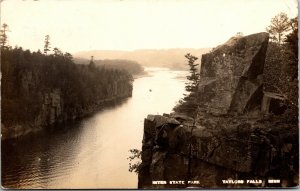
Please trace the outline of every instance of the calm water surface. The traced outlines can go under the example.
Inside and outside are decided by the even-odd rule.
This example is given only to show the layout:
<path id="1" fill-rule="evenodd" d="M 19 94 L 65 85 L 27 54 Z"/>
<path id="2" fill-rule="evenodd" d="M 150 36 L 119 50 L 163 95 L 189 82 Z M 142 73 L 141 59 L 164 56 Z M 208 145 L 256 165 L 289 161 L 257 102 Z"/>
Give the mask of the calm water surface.
<path id="1" fill-rule="evenodd" d="M 90 117 L 77 121 L 58 126 L 57 128 L 16 139 L 2 142 L 2 185 L 7 188 L 137 188 L 137 174 L 128 172 L 128 162 L 127 158 L 130 154 L 128 150 L 134 148 L 141 149 L 142 138 L 143 134 L 143 121 L 147 114 L 158 114 L 169 113 L 183 95 L 186 72 L 180 71 L 171 71 L 166 69 L 156 68 L 147 68 L 150 76 L 139 78 L 134 81 L 134 85 L 133 96 L 123 101 L 119 104 L 105 109 L 96 113 Z"/>

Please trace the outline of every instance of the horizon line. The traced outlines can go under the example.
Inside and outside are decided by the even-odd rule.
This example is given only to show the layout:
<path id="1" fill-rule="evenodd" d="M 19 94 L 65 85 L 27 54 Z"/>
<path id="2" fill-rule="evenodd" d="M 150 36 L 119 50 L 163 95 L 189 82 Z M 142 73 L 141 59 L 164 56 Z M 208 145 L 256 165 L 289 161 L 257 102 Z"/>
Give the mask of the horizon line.
<path id="1" fill-rule="evenodd" d="M 83 50 L 75 52 L 74 51 L 74 55 L 76 53 L 86 52 L 97 51 L 114 51 L 127 52 L 131 52 L 145 50 L 162 50 L 160 51 L 167 50 L 182 49 L 192 49 L 196 50 L 201 49 L 211 49 L 214 47 L 203 47 L 201 48 L 148 48 L 134 49 L 130 50 L 118 49 L 97 49 L 87 50 Z"/>

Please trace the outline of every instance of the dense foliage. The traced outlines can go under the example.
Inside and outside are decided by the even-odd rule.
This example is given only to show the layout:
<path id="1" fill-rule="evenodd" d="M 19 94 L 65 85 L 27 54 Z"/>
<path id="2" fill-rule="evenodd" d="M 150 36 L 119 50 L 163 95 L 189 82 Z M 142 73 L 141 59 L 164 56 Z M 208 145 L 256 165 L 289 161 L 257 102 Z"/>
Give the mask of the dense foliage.
<path id="1" fill-rule="evenodd" d="M 8 126 L 16 123 L 19 124 L 31 122 L 35 119 L 41 110 L 45 97 L 44 95 L 50 92 L 56 91 L 60 92 L 61 99 L 63 100 L 63 114 L 65 119 L 68 116 L 77 115 L 83 109 L 97 103 L 102 100 L 109 99 L 114 96 L 116 90 L 112 90 L 118 80 L 129 86 L 121 88 L 128 88 L 129 93 L 132 89 L 132 76 L 125 71 L 95 67 L 90 65 L 85 65 L 75 64 L 72 60 L 72 56 L 68 53 L 63 54 L 59 51 L 54 54 L 46 55 L 39 52 L 31 52 L 18 47 L 14 48 L 2 47 L 1 52 L 2 89 L 2 123 Z"/>
<path id="2" fill-rule="evenodd" d="M 266 60 L 264 72 L 264 89 L 265 91 L 277 93 L 284 97 L 285 104 L 287 105 L 288 109 L 286 113 L 286 117 L 292 117 L 297 120 L 298 116 L 298 17 L 285 21 L 284 26 L 286 26 L 286 22 L 288 23 L 288 27 L 283 31 L 280 32 L 287 35 L 282 35 L 283 40 L 282 42 L 278 41 L 270 42 L 269 43 L 266 56 Z"/>
<path id="3" fill-rule="evenodd" d="M 131 154 L 132 155 L 127 158 L 130 162 L 129 163 L 129 172 L 133 172 L 138 173 L 140 169 L 141 165 L 141 161 L 142 151 L 137 149 L 130 149 L 129 151 Z"/>

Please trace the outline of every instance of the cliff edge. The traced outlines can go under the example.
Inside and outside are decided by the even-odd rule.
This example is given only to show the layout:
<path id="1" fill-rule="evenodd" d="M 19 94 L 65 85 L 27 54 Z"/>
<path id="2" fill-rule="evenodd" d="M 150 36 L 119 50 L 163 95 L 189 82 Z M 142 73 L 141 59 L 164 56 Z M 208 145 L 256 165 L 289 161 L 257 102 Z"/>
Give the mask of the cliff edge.
<path id="1" fill-rule="evenodd" d="M 54 54 L 46 55 L 39 52 L 24 51 L 22 48 L 17 47 L 13 48 L 1 48 L 1 69 L 2 73 L 1 100 L 1 126 L 2 140 L 21 136 L 36 131 L 47 128 L 56 124 L 77 118 L 83 117 L 100 109 L 105 105 L 132 96 L 133 84 L 133 78 L 128 72 L 119 70 L 109 69 L 98 67 L 93 64 L 85 65 L 75 64 L 70 54 Z"/>
<path id="2" fill-rule="evenodd" d="M 138 188 L 185 188 L 189 187 L 208 188 L 275 187 L 295 186 L 299 185 L 298 161 L 299 157 L 298 136 L 298 125 L 294 123 L 289 123 L 283 118 L 265 118 L 262 110 L 264 102 L 263 81 L 264 66 L 269 37 L 267 33 L 260 33 L 233 39 L 216 48 L 210 53 L 203 55 L 201 68 L 197 102 L 198 106 L 197 115 L 193 118 L 181 113 L 174 113 L 161 115 L 148 115 L 144 122 L 144 132 L 142 150 L 142 162 L 139 167 Z"/>

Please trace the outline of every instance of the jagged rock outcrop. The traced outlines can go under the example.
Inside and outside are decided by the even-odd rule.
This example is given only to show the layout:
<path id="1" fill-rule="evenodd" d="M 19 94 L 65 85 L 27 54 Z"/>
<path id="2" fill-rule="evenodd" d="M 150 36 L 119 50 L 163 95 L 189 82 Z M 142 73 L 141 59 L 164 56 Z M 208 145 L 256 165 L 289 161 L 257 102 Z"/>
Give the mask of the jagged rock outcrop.
<path id="1" fill-rule="evenodd" d="M 178 113 L 160 115 L 148 115 L 144 122 L 144 133 L 142 149 L 142 162 L 139 168 L 138 188 L 175 188 L 198 187 L 203 188 L 278 187 L 295 186 L 299 185 L 299 150 L 298 125 L 293 123 L 286 123 L 285 119 L 274 118 L 269 120 L 259 117 L 258 112 L 254 115 L 248 115 L 248 112 L 259 110 L 263 96 L 263 78 L 265 56 L 269 37 L 267 33 L 259 33 L 239 38 L 232 38 L 226 43 L 218 47 L 211 52 L 202 56 L 202 62 L 200 74 L 200 83 L 198 87 L 198 100 L 199 106 L 196 117 L 192 118 Z M 281 180 L 276 184 L 268 183 L 269 179 Z M 245 182 L 237 184 L 236 180 L 242 180 Z"/>
<path id="2" fill-rule="evenodd" d="M 45 125 L 51 125 L 59 121 L 57 120 L 62 118 L 63 105 L 63 101 L 61 97 L 61 92 L 59 89 L 55 89 L 49 93 L 45 93 L 43 96 L 43 101 L 42 105 L 41 110 L 35 121 L 36 125 L 36 126 Z"/>
<path id="3" fill-rule="evenodd" d="M 213 119 L 214 123 L 208 120 L 201 123 L 193 124 L 193 120 L 183 120 L 176 114 L 169 117 L 154 115 L 156 116 L 149 115 L 144 122 L 144 132 L 142 152 L 142 162 L 139 173 L 139 188 L 180 188 L 191 187 L 214 188 L 235 187 L 236 185 L 224 184 L 222 180 L 262 180 L 261 184 L 246 183 L 237 185 L 239 187 L 246 187 L 291 186 L 299 184 L 297 180 L 298 149 L 298 130 L 297 126 L 290 126 L 282 124 L 275 127 L 271 123 L 265 122 L 254 122 L 250 123 L 246 119 L 237 123 L 231 120 L 220 118 Z M 268 178 L 280 179 L 281 183 L 276 185 L 268 184 Z M 170 184 L 170 181 L 185 181 L 184 184 Z M 166 181 L 166 184 L 153 184 L 153 181 Z M 188 184 L 189 181 L 200 181 L 196 184 Z M 170 121 L 177 121 L 171 124 Z"/>
<path id="4" fill-rule="evenodd" d="M 269 37 L 268 33 L 259 33 L 243 37 L 230 39 L 228 42 L 216 48 L 209 53 L 202 55 L 200 77 L 200 81 L 198 89 L 199 93 L 199 103 L 201 107 L 206 109 L 207 112 L 215 114 L 242 113 L 260 104 L 259 102 L 262 96 L 262 88 L 263 80 L 262 76 L 264 67 L 265 58 Z"/>

